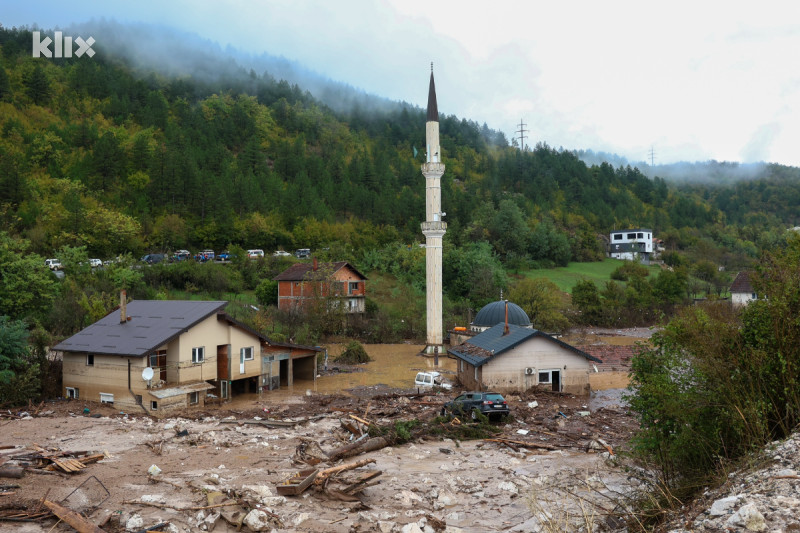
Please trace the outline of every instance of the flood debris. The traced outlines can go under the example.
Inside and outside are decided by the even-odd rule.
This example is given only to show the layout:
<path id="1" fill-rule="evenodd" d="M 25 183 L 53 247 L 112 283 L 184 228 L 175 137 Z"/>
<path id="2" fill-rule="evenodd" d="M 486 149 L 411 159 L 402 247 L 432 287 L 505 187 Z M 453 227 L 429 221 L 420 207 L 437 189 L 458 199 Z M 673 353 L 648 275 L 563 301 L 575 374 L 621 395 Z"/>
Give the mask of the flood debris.
<path id="1" fill-rule="evenodd" d="M 62 506 L 57 503 L 49 501 L 45 501 L 44 504 L 56 516 L 74 528 L 79 533 L 107 533 L 103 529 L 97 526 L 79 514 L 72 510 Z"/>

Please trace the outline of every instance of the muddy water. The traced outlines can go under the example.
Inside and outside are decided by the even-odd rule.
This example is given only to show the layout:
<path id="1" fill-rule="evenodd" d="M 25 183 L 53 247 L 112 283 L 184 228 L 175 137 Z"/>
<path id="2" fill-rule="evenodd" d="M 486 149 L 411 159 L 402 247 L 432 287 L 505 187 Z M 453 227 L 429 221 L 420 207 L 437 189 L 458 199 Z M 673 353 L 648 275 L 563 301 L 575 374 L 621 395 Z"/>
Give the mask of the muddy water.
<path id="1" fill-rule="evenodd" d="M 348 388 L 383 385 L 393 388 L 412 389 L 416 372 L 423 370 L 436 370 L 446 375 L 456 373 L 456 360 L 445 357 L 439 357 L 438 366 L 434 366 L 434 358 L 420 356 L 419 353 L 424 349 L 424 345 L 398 344 L 365 344 L 364 347 L 372 361 L 358 367 L 363 371 L 321 375 L 316 381 L 295 379 L 293 386 L 267 392 L 260 398 L 257 393 L 236 395 L 228 406 L 234 408 L 238 405 L 249 406 L 253 404 L 273 404 L 277 402 L 289 402 L 308 393 L 327 394 L 335 393 L 348 394 Z M 329 371 L 337 366 L 334 358 L 344 350 L 344 345 L 335 344 L 326 346 L 329 355 L 328 364 Z"/>

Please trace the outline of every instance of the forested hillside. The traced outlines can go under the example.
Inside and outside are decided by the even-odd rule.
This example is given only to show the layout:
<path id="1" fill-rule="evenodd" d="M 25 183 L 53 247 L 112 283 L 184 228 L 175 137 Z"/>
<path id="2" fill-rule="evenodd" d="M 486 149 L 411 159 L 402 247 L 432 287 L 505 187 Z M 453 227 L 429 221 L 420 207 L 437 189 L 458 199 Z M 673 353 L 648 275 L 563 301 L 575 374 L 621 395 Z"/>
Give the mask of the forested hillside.
<path id="1" fill-rule="evenodd" d="M 345 243 L 364 250 L 395 241 L 409 243 L 421 240 L 419 224 L 424 214 L 424 188 L 419 166 L 424 156 L 424 110 L 399 103 L 389 110 L 335 112 L 301 88 L 273 78 L 269 73 L 244 72 L 227 80 L 212 81 L 137 72 L 102 49 L 94 58 L 50 59 L 30 57 L 30 32 L 4 29 L 0 33 L 0 198 L 4 228 L 31 241 L 34 250 L 46 255 L 63 244 L 86 245 L 90 255 L 101 256 L 190 247 L 223 247 L 233 244 L 264 249 L 329 246 Z M 707 234 L 737 253 L 750 254 L 797 216 L 787 189 L 798 190 L 793 168 L 752 183 L 728 185 L 723 192 L 707 186 L 672 187 L 631 167 L 587 166 L 574 154 L 540 144 L 525 153 L 509 145 L 503 135 L 468 120 L 446 115 L 440 120 L 445 163 L 442 197 L 452 245 L 487 240 L 501 258 L 561 264 L 569 260 L 593 260 L 602 256 L 601 235 L 613 228 L 633 226 L 651 227 L 677 247 L 690 246 L 698 235 Z"/>

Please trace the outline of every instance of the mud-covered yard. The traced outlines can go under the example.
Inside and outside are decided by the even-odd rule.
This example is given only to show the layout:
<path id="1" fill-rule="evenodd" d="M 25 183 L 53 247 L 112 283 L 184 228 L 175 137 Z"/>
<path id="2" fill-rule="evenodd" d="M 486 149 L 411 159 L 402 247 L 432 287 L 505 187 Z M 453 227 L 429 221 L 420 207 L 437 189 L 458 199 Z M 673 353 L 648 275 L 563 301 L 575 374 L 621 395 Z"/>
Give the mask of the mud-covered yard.
<path id="1" fill-rule="evenodd" d="M 241 526 L 241 530 L 333 532 L 338 531 L 536 531 L 570 531 L 564 521 L 602 520 L 600 513 L 626 485 L 610 459 L 629 439 L 635 424 L 620 401 L 619 391 L 606 391 L 589 398 L 541 392 L 508 397 L 513 416 L 504 421 L 478 427 L 438 418 L 439 406 L 453 394 L 419 395 L 406 391 L 374 386 L 352 390 L 349 395 L 314 394 L 294 397 L 278 406 L 255 402 L 237 409 L 194 411 L 159 420 L 115 411 L 110 407 L 90 403 L 61 401 L 35 407 L 36 416 L 7 415 L 0 423 L 0 455 L 6 466 L 23 465 L 26 473 L 19 479 L 1 478 L 0 514 L 32 517 L 48 513 L 41 502 L 46 499 L 82 513 L 105 531 L 141 531 L 160 525 L 156 531 L 237 531 L 244 516 L 261 519 L 260 525 Z M 410 441 L 331 462 L 308 465 L 353 441 L 362 430 L 375 434 L 411 420 L 420 421 L 411 428 Z M 323 484 L 313 484 L 299 496 L 279 496 L 276 487 L 299 471 L 310 468 L 321 470 L 358 461 L 366 464 L 332 476 Z M 102 459 L 72 473 L 42 469 L 46 456 L 79 457 L 102 454 Z M 53 515 L 30 522 L 2 521 L 2 531 L 50 531 L 57 522 Z M 582 497 L 600 503 L 598 510 L 580 505 Z M 54 530 L 71 531 L 62 521 Z"/>

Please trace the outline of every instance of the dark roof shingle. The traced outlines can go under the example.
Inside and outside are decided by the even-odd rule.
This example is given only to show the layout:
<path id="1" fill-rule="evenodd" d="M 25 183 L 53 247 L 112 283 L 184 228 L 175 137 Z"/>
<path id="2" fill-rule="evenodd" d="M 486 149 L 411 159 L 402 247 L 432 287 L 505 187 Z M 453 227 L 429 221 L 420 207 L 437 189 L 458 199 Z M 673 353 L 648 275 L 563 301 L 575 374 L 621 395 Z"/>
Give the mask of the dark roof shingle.
<path id="1" fill-rule="evenodd" d="M 118 309 L 76 334 L 53 347 L 54 350 L 68 352 L 85 352 L 97 354 L 128 356 L 144 356 L 175 338 L 204 319 L 220 311 L 228 304 L 224 301 L 186 301 L 134 300 L 126 304 L 126 313 L 130 320 L 124 323 L 120 322 L 120 313 Z"/>
<path id="2" fill-rule="evenodd" d="M 510 324 L 508 325 L 509 333 L 504 336 L 505 323 L 500 323 L 468 340 L 462 345 L 449 349 L 448 352 L 474 366 L 481 366 L 490 360 L 515 347 L 527 340 L 534 337 L 541 337 L 556 343 L 573 352 L 597 363 L 603 363 L 599 359 L 575 347 L 538 330 L 526 328 Z"/>

